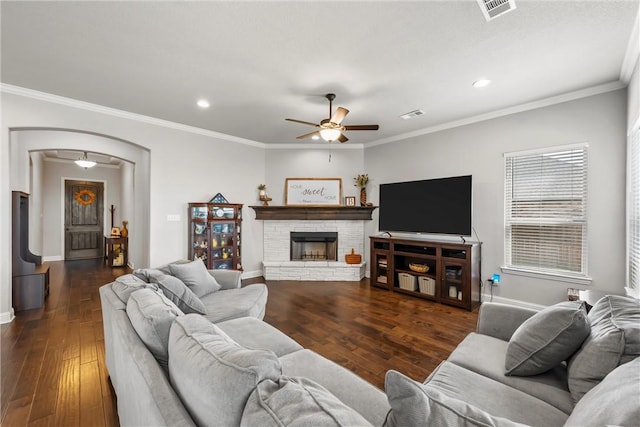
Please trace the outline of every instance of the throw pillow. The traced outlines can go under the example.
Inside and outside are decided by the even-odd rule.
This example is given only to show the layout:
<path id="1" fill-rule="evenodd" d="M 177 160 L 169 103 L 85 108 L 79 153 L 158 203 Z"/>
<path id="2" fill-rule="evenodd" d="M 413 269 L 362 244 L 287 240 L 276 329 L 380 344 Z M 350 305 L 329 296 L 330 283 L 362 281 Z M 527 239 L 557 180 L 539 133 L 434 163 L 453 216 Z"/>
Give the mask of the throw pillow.
<path id="1" fill-rule="evenodd" d="M 282 376 L 277 382 L 269 380 L 261 381 L 251 394 L 245 406 L 240 425 L 249 427 L 254 426 L 270 427 L 293 426 L 372 426 L 365 418 L 353 409 L 347 406 L 330 392 L 320 385 L 306 378 L 291 378 Z"/>
<path id="2" fill-rule="evenodd" d="M 170 264 L 169 267 L 172 275 L 177 277 L 181 280 L 200 298 L 217 291 L 221 289 L 221 287 L 212 275 L 207 270 L 203 261 L 199 259 L 188 263 L 180 264 Z"/>
<path id="3" fill-rule="evenodd" d="M 529 318 L 518 327 L 509 341 L 506 352 L 505 363 L 506 375 L 525 376 L 541 374 L 553 368 L 569 358 L 574 353 L 578 350 L 590 332 L 590 327 L 584 302 L 580 301 L 565 301 L 546 308 Z"/>
<path id="4" fill-rule="evenodd" d="M 239 425 L 246 401 L 257 385 L 262 381 L 270 379 L 276 382 L 281 375 L 280 361 L 272 351 L 247 349 L 239 345 L 215 325 L 199 315 L 189 314 L 177 318 L 171 328 L 169 340 L 169 374 L 172 385 L 197 425 Z"/>
<path id="5" fill-rule="evenodd" d="M 465 402 L 445 395 L 431 386 L 417 382 L 394 370 L 389 370 L 385 378 L 385 390 L 391 409 L 384 424 L 385 427 L 426 426 L 484 426 L 524 426 L 501 417 L 495 417 L 476 407 Z"/>
<path id="6" fill-rule="evenodd" d="M 169 334 L 171 325 L 176 318 L 183 315 L 179 308 L 168 299 L 159 291 L 155 291 L 151 289 L 141 289 L 131 294 L 126 309 L 127 314 L 133 327 L 136 331 L 138 335 L 156 359 L 161 367 L 168 373 L 168 346 Z"/>
<path id="7" fill-rule="evenodd" d="M 123 303 L 127 304 L 129 298 L 132 293 L 140 289 L 149 288 L 156 290 L 159 288 L 154 284 L 150 284 L 143 280 L 132 274 L 125 274 L 127 275 L 120 276 L 116 278 L 111 287 L 114 292 Z"/>
<path id="8" fill-rule="evenodd" d="M 133 275 L 142 280 L 149 283 L 151 282 L 153 277 L 157 277 L 165 274 L 169 274 L 168 272 L 166 273 L 158 269 L 144 268 L 146 269 L 136 269 L 133 271 Z"/>
<path id="9" fill-rule="evenodd" d="M 173 276 L 161 274 L 156 276 L 151 276 L 150 280 L 157 285 L 167 298 L 168 298 L 174 303 L 185 313 L 191 313 L 206 314 L 206 308 L 200 299 L 179 279 Z"/>
<path id="10" fill-rule="evenodd" d="M 608 374 L 621 364 L 640 355 L 640 302 L 634 298 L 618 296 L 606 296 L 598 301 L 589 313 L 588 317 L 591 323 L 591 333 L 580 349 L 573 355 L 568 364 L 568 385 L 573 399 L 576 403 L 591 389 L 595 386 Z"/>
<path id="11" fill-rule="evenodd" d="M 638 402 L 638 390 L 640 382 L 640 357 L 620 366 L 607 375 L 600 383 L 587 392 L 577 404 L 566 422 L 564 426 L 603 426 L 607 425 L 624 426 L 637 426 L 640 419 L 640 406 Z"/>

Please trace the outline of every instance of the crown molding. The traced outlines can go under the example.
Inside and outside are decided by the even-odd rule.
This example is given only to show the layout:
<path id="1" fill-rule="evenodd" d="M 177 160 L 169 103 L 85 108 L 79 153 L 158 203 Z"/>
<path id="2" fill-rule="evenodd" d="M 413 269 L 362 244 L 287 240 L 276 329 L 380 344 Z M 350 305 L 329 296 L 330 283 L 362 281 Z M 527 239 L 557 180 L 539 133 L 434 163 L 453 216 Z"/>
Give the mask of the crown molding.
<path id="1" fill-rule="evenodd" d="M 640 56 L 640 9 L 639 7 L 629 41 L 627 47 L 620 74 L 620 80 L 626 84 L 628 84 L 635 68 L 638 64 Z"/>
<path id="2" fill-rule="evenodd" d="M 621 80 L 613 82 L 584 89 L 515 106 L 483 114 L 441 124 L 371 142 L 365 145 L 365 149 L 394 142 L 403 142 L 415 137 L 476 123 L 485 121 L 509 115 L 562 103 L 617 90 L 627 87 Z"/>
<path id="3" fill-rule="evenodd" d="M 0 83 L 0 92 L 22 96 L 34 99 L 66 106 L 79 109 L 103 114 L 176 130 L 194 134 L 201 135 L 260 148 L 265 148 L 266 144 L 261 142 L 250 140 L 200 128 L 169 121 L 99 105 L 82 101 L 25 88 L 4 83 Z"/>

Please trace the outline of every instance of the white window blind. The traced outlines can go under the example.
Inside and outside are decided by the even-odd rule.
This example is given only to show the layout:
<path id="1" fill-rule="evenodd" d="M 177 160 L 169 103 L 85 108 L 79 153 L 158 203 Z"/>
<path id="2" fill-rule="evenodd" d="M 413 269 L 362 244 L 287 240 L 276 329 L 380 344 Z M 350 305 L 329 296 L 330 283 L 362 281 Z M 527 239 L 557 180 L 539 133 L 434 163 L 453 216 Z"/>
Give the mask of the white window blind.
<path id="1" fill-rule="evenodd" d="M 627 161 L 628 165 L 627 178 L 627 233 L 628 271 L 627 286 L 632 289 L 640 289 L 640 128 L 636 128 L 628 140 L 628 154 Z"/>
<path id="2" fill-rule="evenodd" d="M 506 267 L 528 271 L 582 277 L 587 275 L 587 144 L 581 144 L 568 147 L 505 154 L 505 258 Z"/>

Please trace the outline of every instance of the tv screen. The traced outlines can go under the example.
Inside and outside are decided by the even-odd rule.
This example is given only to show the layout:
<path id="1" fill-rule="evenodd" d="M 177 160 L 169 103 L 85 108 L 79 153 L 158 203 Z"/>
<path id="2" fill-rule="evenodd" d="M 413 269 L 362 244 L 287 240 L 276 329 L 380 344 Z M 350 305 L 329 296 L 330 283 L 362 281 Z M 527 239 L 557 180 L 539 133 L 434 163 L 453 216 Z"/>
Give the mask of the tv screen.
<path id="1" fill-rule="evenodd" d="M 380 184 L 379 223 L 379 230 L 390 232 L 407 232 L 462 235 L 467 236 L 471 235 L 472 229 L 472 175 L 386 184 Z"/>

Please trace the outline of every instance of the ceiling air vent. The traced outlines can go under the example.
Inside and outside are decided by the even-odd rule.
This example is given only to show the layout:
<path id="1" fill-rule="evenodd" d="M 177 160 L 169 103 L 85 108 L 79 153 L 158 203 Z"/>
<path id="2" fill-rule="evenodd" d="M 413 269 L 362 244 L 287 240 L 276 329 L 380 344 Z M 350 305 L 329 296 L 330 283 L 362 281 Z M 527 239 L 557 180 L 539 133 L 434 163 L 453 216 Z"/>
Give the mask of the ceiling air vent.
<path id="1" fill-rule="evenodd" d="M 515 0 L 477 0 L 481 10 L 486 20 L 489 21 L 497 17 L 515 9 L 516 7 Z"/>
<path id="2" fill-rule="evenodd" d="M 414 110 L 410 112 L 404 114 L 399 117 L 406 120 L 419 116 L 424 114 L 426 113 L 422 110 L 418 109 L 419 110 Z"/>

